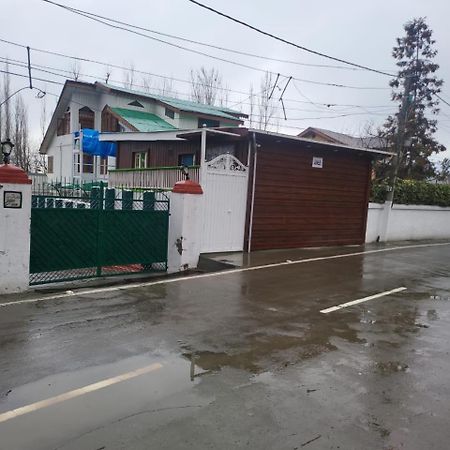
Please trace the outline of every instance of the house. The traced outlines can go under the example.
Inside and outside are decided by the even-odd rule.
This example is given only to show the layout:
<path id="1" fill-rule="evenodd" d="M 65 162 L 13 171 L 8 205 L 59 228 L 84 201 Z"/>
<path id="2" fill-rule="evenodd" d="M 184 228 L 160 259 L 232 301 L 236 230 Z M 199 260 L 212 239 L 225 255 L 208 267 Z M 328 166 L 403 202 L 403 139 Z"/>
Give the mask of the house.
<path id="1" fill-rule="evenodd" d="M 189 168 L 189 176 L 200 183 L 204 192 L 204 211 L 202 215 L 202 252 L 248 251 L 268 249 L 363 244 L 365 239 L 372 160 L 377 157 L 393 156 L 390 152 L 240 127 L 226 127 L 217 129 L 195 129 L 187 131 L 164 131 L 153 133 L 105 133 L 100 139 L 118 142 L 117 156 L 118 168 L 110 172 L 109 186 L 128 186 L 132 188 L 155 188 L 170 189 L 182 176 L 179 166 L 181 155 L 189 155 L 189 160 L 196 163 Z M 147 168 L 136 167 L 136 160 L 147 160 Z"/>
<path id="2" fill-rule="evenodd" d="M 225 107 L 205 105 L 190 101 L 122 88 L 99 82 L 90 83 L 67 80 L 64 86 L 40 148 L 40 153 L 48 155 L 48 175 L 50 180 L 58 180 L 62 179 L 80 181 L 107 180 L 108 169 L 116 167 L 114 155 L 83 149 L 83 129 L 92 129 L 102 132 L 106 131 L 123 133 L 134 132 L 156 132 L 203 127 L 238 126 L 247 115 Z M 144 156 L 132 163 L 137 167 L 145 167 L 148 163 Z M 182 164 L 193 164 L 194 161 L 183 160 Z"/>
<path id="3" fill-rule="evenodd" d="M 346 145 L 351 147 L 372 148 L 382 150 L 387 148 L 387 143 L 381 138 L 376 136 L 356 137 L 346 134 L 320 128 L 312 127 L 308 127 L 297 136 L 324 142 Z"/>

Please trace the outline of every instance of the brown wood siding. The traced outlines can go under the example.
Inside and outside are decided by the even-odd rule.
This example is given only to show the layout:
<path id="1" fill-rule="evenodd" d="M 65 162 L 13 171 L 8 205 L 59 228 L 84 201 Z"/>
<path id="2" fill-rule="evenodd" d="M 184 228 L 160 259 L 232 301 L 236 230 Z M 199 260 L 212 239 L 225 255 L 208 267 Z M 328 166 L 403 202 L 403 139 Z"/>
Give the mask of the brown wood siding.
<path id="1" fill-rule="evenodd" d="M 102 112 L 101 121 L 101 131 L 106 132 L 116 132 L 120 131 L 119 122 L 117 118 L 105 107 Z"/>
<path id="2" fill-rule="evenodd" d="M 196 165 L 200 160 L 200 148 L 198 143 L 178 141 L 170 142 L 163 141 L 159 142 L 120 142 L 118 148 L 117 169 L 133 168 L 133 153 L 140 152 L 147 152 L 148 156 L 148 167 L 157 167 L 178 166 L 178 156 L 182 154 L 189 154 L 194 153 L 196 156 Z"/>
<path id="3" fill-rule="evenodd" d="M 264 145 L 258 149 L 257 161 L 255 197 L 251 246 L 252 250 L 338 245 L 364 244 L 367 210 L 367 200 L 368 184 L 371 164 L 369 156 L 341 150 L 336 152 L 328 149 L 319 151 L 302 148 L 298 145 L 271 147 Z M 323 157 L 323 169 L 312 167 L 312 156 Z"/>

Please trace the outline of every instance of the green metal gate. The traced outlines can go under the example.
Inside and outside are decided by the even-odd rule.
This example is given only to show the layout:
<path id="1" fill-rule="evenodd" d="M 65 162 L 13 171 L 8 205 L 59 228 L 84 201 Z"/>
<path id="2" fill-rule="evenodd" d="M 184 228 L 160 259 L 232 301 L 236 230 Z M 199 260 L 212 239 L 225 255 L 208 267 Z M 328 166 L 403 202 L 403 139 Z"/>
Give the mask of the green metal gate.
<path id="1" fill-rule="evenodd" d="M 136 191 L 108 189 L 100 182 L 98 185 L 55 184 L 46 186 L 38 192 L 34 192 L 32 200 L 31 227 L 30 284 L 38 284 L 94 277 L 167 270 L 167 241 L 168 237 L 169 199 L 164 193 L 151 191 Z"/>

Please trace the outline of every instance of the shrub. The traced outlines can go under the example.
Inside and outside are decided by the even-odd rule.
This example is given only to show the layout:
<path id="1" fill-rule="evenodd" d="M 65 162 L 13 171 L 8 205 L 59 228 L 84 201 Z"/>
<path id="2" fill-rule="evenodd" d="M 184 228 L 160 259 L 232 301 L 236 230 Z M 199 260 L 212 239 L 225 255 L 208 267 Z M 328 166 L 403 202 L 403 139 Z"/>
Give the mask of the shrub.
<path id="1" fill-rule="evenodd" d="M 444 184 L 437 184 L 413 180 L 397 180 L 394 197 L 394 203 L 401 204 L 430 205 L 450 207 L 450 185 Z M 372 186 L 370 201 L 377 203 L 383 203 L 386 199 L 388 191 L 388 185 L 385 183 L 377 183 Z"/>

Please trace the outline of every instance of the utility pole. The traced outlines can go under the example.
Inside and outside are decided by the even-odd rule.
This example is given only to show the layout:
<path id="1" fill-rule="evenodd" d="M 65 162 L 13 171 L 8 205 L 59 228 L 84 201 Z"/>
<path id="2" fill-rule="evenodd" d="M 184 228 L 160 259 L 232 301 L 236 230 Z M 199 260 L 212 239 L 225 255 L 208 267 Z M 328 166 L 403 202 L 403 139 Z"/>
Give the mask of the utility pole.
<path id="1" fill-rule="evenodd" d="M 407 75 L 404 82 L 404 92 L 401 106 L 398 117 L 398 128 L 395 141 L 395 155 L 392 160 L 389 182 L 389 189 L 386 200 L 392 207 L 396 181 L 399 167 L 403 154 L 405 142 L 405 135 L 406 125 L 410 104 L 411 76 Z"/>

